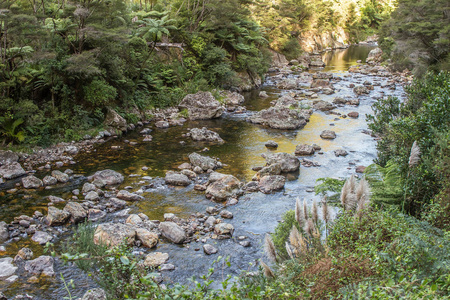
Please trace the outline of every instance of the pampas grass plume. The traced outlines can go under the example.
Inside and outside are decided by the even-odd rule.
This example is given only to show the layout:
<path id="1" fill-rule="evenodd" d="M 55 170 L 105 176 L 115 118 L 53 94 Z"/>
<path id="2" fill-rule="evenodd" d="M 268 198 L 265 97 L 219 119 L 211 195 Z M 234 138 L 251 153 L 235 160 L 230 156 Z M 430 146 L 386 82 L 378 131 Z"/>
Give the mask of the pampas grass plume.
<path id="1" fill-rule="evenodd" d="M 295 216 L 296 220 L 299 224 L 301 228 L 303 225 L 303 218 L 304 218 L 302 214 L 302 209 L 301 205 L 300 200 L 299 198 L 296 199 L 295 212 Z"/>
<path id="2" fill-rule="evenodd" d="M 313 200 L 312 211 L 312 218 L 315 224 L 318 224 L 318 211 L 317 204 L 316 200 Z"/>
<path id="3" fill-rule="evenodd" d="M 296 227 L 294 226 L 293 225 L 289 235 L 289 240 L 292 246 L 296 248 L 300 248 L 301 246 L 301 237 L 300 233 Z"/>
<path id="4" fill-rule="evenodd" d="M 294 255 L 288 243 L 289 242 L 285 242 L 285 244 L 286 250 L 288 254 L 291 259 L 294 259 Z"/>
<path id="5" fill-rule="evenodd" d="M 413 167 L 415 165 L 419 163 L 421 153 L 420 148 L 417 144 L 417 143 L 415 140 L 411 148 L 409 160 L 409 167 Z"/>
<path id="6" fill-rule="evenodd" d="M 349 179 L 350 188 L 350 192 L 353 193 L 355 193 L 356 187 L 356 177 L 352 174 Z"/>
<path id="7" fill-rule="evenodd" d="M 265 277 L 270 278 L 274 278 L 275 276 L 273 272 L 268 265 L 266 265 L 261 259 L 260 264 L 262 267 L 263 268 Z"/>
<path id="8" fill-rule="evenodd" d="M 365 178 L 362 178 L 359 182 L 357 187 L 356 190 L 356 196 L 359 203 L 359 201 L 363 195 L 365 196 L 365 200 L 366 202 L 369 198 L 370 192 L 370 188 L 369 184 Z"/>
<path id="9" fill-rule="evenodd" d="M 267 255 L 269 259 L 273 261 L 273 262 L 277 262 L 277 256 L 275 246 L 271 237 L 269 234 L 266 234 L 265 239 L 264 248 Z"/>
<path id="10" fill-rule="evenodd" d="M 303 199 L 303 214 L 305 222 L 307 219 L 308 221 L 308 210 L 307 206 L 306 199 Z"/>
<path id="11" fill-rule="evenodd" d="M 326 196 L 323 201 L 322 210 L 323 220 L 324 218 L 325 224 L 329 224 L 328 223 L 330 219 L 330 214 L 326 199 Z"/>
<path id="12" fill-rule="evenodd" d="M 347 179 L 344 184 L 341 191 L 340 200 L 344 210 L 347 210 L 348 204 L 347 205 L 348 196 L 351 192 L 350 182 L 349 179 Z"/>

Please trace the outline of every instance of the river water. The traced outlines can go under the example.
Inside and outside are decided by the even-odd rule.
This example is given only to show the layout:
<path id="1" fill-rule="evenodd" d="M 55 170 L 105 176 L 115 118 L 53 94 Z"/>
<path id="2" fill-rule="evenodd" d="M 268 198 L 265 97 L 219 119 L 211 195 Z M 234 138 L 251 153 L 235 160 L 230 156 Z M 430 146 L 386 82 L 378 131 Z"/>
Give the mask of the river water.
<path id="1" fill-rule="evenodd" d="M 231 240 L 207 240 L 219 250 L 218 255 L 206 256 L 201 249 L 203 243 L 195 242 L 182 246 L 174 245 L 161 240 L 154 251 L 169 253 L 169 263 L 176 265 L 176 270 L 162 274 L 166 284 L 173 282 L 189 283 L 188 278 L 205 274 L 218 256 L 229 257 L 231 266 L 217 272 L 212 278 L 220 279 L 227 274 L 239 275 L 242 270 L 255 270 L 256 261 L 262 257 L 262 240 L 265 234 L 274 230 L 284 212 L 294 208 L 296 197 L 304 198 L 309 201 L 321 199 L 311 191 L 319 177 L 347 177 L 354 173 L 356 165 L 370 165 L 376 156 L 376 140 L 363 132 L 367 127 L 364 114 L 371 114 L 371 106 L 377 97 L 383 96 L 382 87 L 376 86 L 370 95 L 360 97 L 361 103 L 359 107 L 348 106 L 340 107 L 334 110 L 344 115 L 354 110 L 360 113 L 359 119 L 340 118 L 336 115 L 315 111 L 310 121 L 303 129 L 287 131 L 270 129 L 246 122 L 247 114 L 225 114 L 221 119 L 187 122 L 182 126 L 152 130 L 153 141 L 149 143 L 142 142 L 142 136 L 137 132 L 132 132 L 119 139 L 114 139 L 98 146 L 94 151 L 76 156 L 78 163 L 70 167 L 77 174 L 88 176 L 99 170 L 110 168 L 124 174 L 126 179 L 122 186 L 132 186 L 134 191 L 140 187 L 142 176 L 163 177 L 168 170 L 176 170 L 177 166 L 188 161 L 188 154 L 207 148 L 202 154 L 219 158 L 226 166 L 218 172 L 233 175 L 242 180 L 249 181 L 255 173 L 251 167 L 264 166 L 265 160 L 260 156 L 271 151 L 293 153 L 297 144 L 317 144 L 322 147 L 323 155 L 316 154 L 310 159 L 319 163 L 320 167 L 301 167 L 299 174 L 290 174 L 283 191 L 267 195 L 260 193 L 247 194 L 240 198 L 238 205 L 226 207 L 235 217 L 229 221 L 236 229 Z M 183 218 L 197 212 L 205 212 L 206 207 L 216 205 L 204 197 L 204 192 L 194 191 L 192 185 L 185 188 L 162 188 L 143 194 L 145 200 L 133 204 L 130 212 L 143 212 L 152 219 L 162 220 L 164 213 L 173 213 Z M 327 65 L 322 71 L 332 72 L 343 80 L 335 82 L 336 93 L 330 96 L 319 94 L 319 99 L 331 102 L 335 97 L 355 96 L 349 86 L 352 82 L 357 85 L 367 81 L 383 83 L 389 79 L 348 73 L 348 67 L 366 59 L 371 46 L 353 46 L 348 49 L 325 53 L 323 58 Z M 33 194 L 17 193 L 13 195 L 4 194 L 0 199 L 1 208 L 0 219 L 9 222 L 13 217 L 22 214 L 31 215 L 36 209 L 44 211 L 48 205 L 45 196 L 50 194 L 68 198 L 72 189 L 81 187 L 84 182 L 83 176 L 68 186 Z M 59 276 L 54 279 L 41 280 L 38 284 L 26 283 L 25 274 L 20 274 L 20 280 L 10 286 L 0 282 L 0 289 L 5 289 L 5 294 L 11 296 L 17 293 L 27 293 L 39 299 L 61 299 L 67 295 Z M 286 92 L 275 87 L 269 74 L 262 88 L 245 94 L 245 105 L 250 112 L 270 107 L 270 102 Z M 71 290 L 73 296 L 82 296 L 86 289 L 96 285 L 83 272 L 57 262 L 55 270 L 58 275 L 60 271 L 66 280 L 74 280 L 76 288 Z M 191 141 L 181 136 L 193 127 L 204 127 L 217 132 L 226 141 L 221 146 Z M 42 254 L 42 248 L 23 238 L 20 242 L 6 244 L 6 256 L 14 256 L 21 247 L 28 246 L 34 250 L 36 256 Z M 326 128 L 336 132 L 337 138 L 333 140 L 322 140 L 319 135 Z M 238 243 L 237 236 L 246 236 L 252 247 L 244 248 Z M 270 139 L 280 144 L 277 150 L 269 150 L 264 145 Z M 338 149 L 348 150 L 349 156 L 336 158 L 333 151 Z M 269 97 L 265 99 L 258 97 L 259 91 L 266 91 Z M 403 93 L 400 87 L 390 93 L 399 96 Z M 121 150 L 110 149 L 112 145 L 121 146 Z M 134 147 L 125 140 L 138 142 Z M 145 171 L 141 170 L 144 166 L 149 168 Z M 186 141 L 184 146 L 179 141 Z"/>

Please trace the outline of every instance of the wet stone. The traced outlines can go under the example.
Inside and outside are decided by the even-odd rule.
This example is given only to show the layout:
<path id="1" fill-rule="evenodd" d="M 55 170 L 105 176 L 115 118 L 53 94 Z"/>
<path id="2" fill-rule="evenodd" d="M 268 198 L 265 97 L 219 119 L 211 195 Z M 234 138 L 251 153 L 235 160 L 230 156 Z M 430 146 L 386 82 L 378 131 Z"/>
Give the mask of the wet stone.
<path id="1" fill-rule="evenodd" d="M 170 271 L 175 270 L 175 266 L 172 264 L 161 264 L 160 267 L 160 269 L 158 270 L 163 271 Z"/>
<path id="2" fill-rule="evenodd" d="M 335 139 L 336 137 L 336 133 L 334 131 L 328 130 L 324 130 L 320 135 L 321 138 L 326 139 Z"/>
<path id="3" fill-rule="evenodd" d="M 32 241 L 36 242 L 42 245 L 44 245 L 48 242 L 52 240 L 53 237 L 49 234 L 47 232 L 41 231 L 36 231 L 34 235 L 31 237 Z"/>
<path id="4" fill-rule="evenodd" d="M 6 257 L 4 258 L 0 258 L 0 280 L 5 279 L 10 276 L 14 274 L 16 272 L 17 268 L 12 264 L 13 260 L 11 257 Z"/>
<path id="5" fill-rule="evenodd" d="M 144 264 L 147 267 L 151 267 L 155 268 L 167 262 L 169 258 L 169 253 L 155 252 L 147 255 L 145 259 Z"/>
<path id="6" fill-rule="evenodd" d="M 249 241 L 240 241 L 239 244 L 244 247 L 248 247 L 252 245 L 251 244 Z"/>
<path id="7" fill-rule="evenodd" d="M 204 253 L 208 255 L 215 254 L 218 252 L 218 249 L 213 246 L 209 244 L 205 244 L 204 243 L 203 248 Z"/>
<path id="8" fill-rule="evenodd" d="M 339 150 L 335 150 L 334 153 L 336 157 L 342 156 L 344 157 L 348 155 L 348 152 L 347 151 L 342 149 L 337 149 Z"/>
<path id="9" fill-rule="evenodd" d="M 25 270 L 31 274 L 38 275 L 53 276 L 55 275 L 54 268 L 54 259 L 50 256 L 41 256 L 33 260 L 30 260 L 25 263 Z"/>

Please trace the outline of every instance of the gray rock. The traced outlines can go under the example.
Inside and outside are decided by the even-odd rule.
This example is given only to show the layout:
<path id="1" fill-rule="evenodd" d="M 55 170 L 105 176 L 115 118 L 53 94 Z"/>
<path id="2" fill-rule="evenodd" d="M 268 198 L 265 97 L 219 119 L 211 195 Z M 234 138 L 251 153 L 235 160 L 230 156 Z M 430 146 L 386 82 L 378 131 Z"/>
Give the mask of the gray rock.
<path id="1" fill-rule="evenodd" d="M 235 177 L 231 175 L 228 175 L 216 181 L 208 186 L 206 190 L 206 195 L 208 198 L 212 197 L 216 200 L 225 200 L 231 197 L 236 197 L 239 193 L 240 185 L 240 181 Z"/>
<path id="2" fill-rule="evenodd" d="M 223 109 L 221 105 L 214 97 L 210 92 L 197 92 L 199 93 L 186 95 L 184 99 L 181 102 L 178 107 L 181 109 L 187 109 L 188 111 L 189 119 L 193 120 L 219 118 L 223 113 Z"/>
<path id="3" fill-rule="evenodd" d="M 107 185 L 114 185 L 121 184 L 124 180 L 124 176 L 121 174 L 115 171 L 108 169 L 100 171 L 99 171 L 94 174 L 92 178 L 94 185 L 96 180 L 98 179 L 102 181 Z"/>
<path id="4" fill-rule="evenodd" d="M 314 109 L 322 111 L 329 111 L 336 108 L 336 106 L 329 102 L 322 100 L 317 100 L 313 102 L 313 105 Z"/>
<path id="5" fill-rule="evenodd" d="M 97 192 L 95 191 L 90 191 L 90 193 L 89 191 L 85 197 L 85 200 L 88 201 L 95 201 L 99 200 L 99 196 Z"/>
<path id="6" fill-rule="evenodd" d="M 265 143 L 265 147 L 270 148 L 276 148 L 278 147 L 278 143 L 277 143 L 274 141 L 271 140 Z"/>
<path id="7" fill-rule="evenodd" d="M 175 266 L 172 264 L 161 264 L 160 267 L 160 271 L 170 271 L 175 270 Z"/>
<path id="8" fill-rule="evenodd" d="M 365 86 L 357 86 L 353 88 L 354 93 L 358 95 L 368 94 L 370 93 L 369 89 Z"/>
<path id="9" fill-rule="evenodd" d="M 332 89 L 334 87 L 329 79 L 313 79 L 313 80 L 310 87 L 311 89 L 318 88 L 328 88 Z"/>
<path id="10" fill-rule="evenodd" d="M 58 181 L 57 180 L 55 177 L 48 175 L 44 177 L 42 181 L 45 186 L 49 186 L 56 185 Z"/>
<path id="11" fill-rule="evenodd" d="M 228 107 L 236 107 L 242 104 L 245 100 L 244 96 L 236 92 L 229 92 L 231 91 L 223 90 L 225 91 L 221 91 L 220 93 L 222 97 L 222 102 Z"/>
<path id="12" fill-rule="evenodd" d="M 185 241 L 186 237 L 185 231 L 180 226 L 173 222 L 161 222 L 159 226 L 162 236 L 163 236 L 174 243 L 182 243 Z"/>
<path id="13" fill-rule="evenodd" d="M 259 93 L 259 97 L 264 98 L 268 98 L 268 95 L 266 91 L 260 91 Z"/>
<path id="14" fill-rule="evenodd" d="M 310 61 L 309 66 L 312 67 L 325 67 L 325 64 L 319 55 L 313 55 L 315 56 L 310 56 Z"/>
<path id="15" fill-rule="evenodd" d="M 70 217 L 70 213 L 66 211 L 61 210 L 53 206 L 49 206 L 48 210 L 48 214 L 46 218 L 47 221 L 49 226 L 56 226 L 65 224 L 66 222 Z"/>
<path id="16" fill-rule="evenodd" d="M 149 230 L 142 228 L 136 228 L 136 235 L 137 239 L 141 241 L 143 246 L 150 248 L 151 248 L 155 247 L 158 243 L 158 235 L 155 233 L 149 231 Z"/>
<path id="17" fill-rule="evenodd" d="M 128 224 L 138 226 L 142 225 L 144 222 L 140 216 L 136 214 L 130 214 L 126 220 L 125 223 Z"/>
<path id="18" fill-rule="evenodd" d="M 229 175 L 217 172 L 212 172 L 210 175 L 209 179 L 209 183 L 212 183 L 221 179 Z"/>
<path id="19" fill-rule="evenodd" d="M 65 200 L 59 197 L 54 196 L 50 195 L 49 197 L 48 195 L 48 199 L 50 202 L 55 204 L 56 203 L 64 203 L 65 201 Z"/>
<path id="20" fill-rule="evenodd" d="M 106 300 L 107 298 L 106 294 L 104 290 L 100 288 L 95 288 L 87 291 L 86 292 L 81 299 L 82 300 Z"/>
<path id="21" fill-rule="evenodd" d="M 0 168 L 0 177 L 2 177 L 5 179 L 11 179 L 19 177 L 26 174 L 25 170 L 22 167 L 18 162 L 13 162 L 11 163 L 6 165 L 2 165 Z"/>
<path id="22" fill-rule="evenodd" d="M 321 138 L 326 139 L 335 139 L 336 137 L 336 133 L 334 131 L 328 130 L 324 130 L 320 135 Z"/>
<path id="23" fill-rule="evenodd" d="M 189 159 L 192 166 L 195 168 L 195 167 L 199 167 L 204 171 L 210 170 L 214 170 L 221 167 L 223 165 L 215 159 L 212 158 L 207 156 L 203 156 L 199 154 L 194 152 L 189 155 Z M 194 171 L 195 173 L 196 172 L 194 168 Z"/>
<path id="24" fill-rule="evenodd" d="M 239 244 L 244 247 L 248 247 L 252 245 L 251 244 L 249 241 L 240 241 Z"/>
<path id="25" fill-rule="evenodd" d="M 19 156 L 15 153 L 10 150 L 6 151 L 4 150 L 0 150 L 0 165 L 7 165 L 13 163 L 18 162 L 19 158 Z"/>
<path id="26" fill-rule="evenodd" d="M 68 202 L 64 208 L 63 210 L 68 212 L 70 215 L 70 221 L 75 224 L 84 221 L 87 217 L 88 213 L 86 209 L 84 209 L 82 205 L 76 202 Z"/>
<path id="27" fill-rule="evenodd" d="M 233 214 L 229 211 L 227 210 L 223 210 L 220 212 L 220 216 L 225 219 L 229 219 L 233 218 Z"/>
<path id="28" fill-rule="evenodd" d="M 310 115 L 309 111 L 299 111 L 291 109 L 284 107 L 270 107 L 269 109 L 265 109 L 258 112 L 248 118 L 248 122 L 259 124 L 273 128 L 278 129 L 296 129 L 301 128 L 305 126 Z"/>
<path id="29" fill-rule="evenodd" d="M 303 145 L 297 145 L 295 151 L 295 155 L 303 156 L 307 156 L 312 155 L 315 153 L 315 150 L 313 146 L 305 144 L 301 144 Z"/>
<path id="30" fill-rule="evenodd" d="M 55 170 L 51 173 L 53 177 L 57 179 L 58 182 L 65 183 L 69 181 L 69 175 L 66 174 L 58 170 Z"/>
<path id="31" fill-rule="evenodd" d="M 234 232 L 234 226 L 228 223 L 220 223 L 216 225 L 215 224 L 214 232 L 219 235 L 232 235 Z"/>
<path id="32" fill-rule="evenodd" d="M 54 268 L 54 259 L 50 256 L 41 256 L 33 260 L 26 261 L 24 268 L 26 271 L 32 274 L 37 275 L 53 276 L 55 275 Z"/>
<path id="33" fill-rule="evenodd" d="M 167 128 L 170 126 L 169 122 L 162 120 L 155 122 L 155 126 L 158 128 L 162 129 Z"/>
<path id="34" fill-rule="evenodd" d="M 52 240 L 53 237 L 49 234 L 47 232 L 41 231 L 36 231 L 34 235 L 32 236 L 31 240 L 38 243 L 42 245 L 44 245 L 48 242 Z"/>
<path id="35" fill-rule="evenodd" d="M 0 221 L 0 243 L 2 243 L 8 240 L 9 239 L 8 226 L 5 221 Z"/>
<path id="36" fill-rule="evenodd" d="M 165 180 L 166 184 L 170 185 L 179 186 L 187 186 L 191 184 L 192 182 L 187 176 L 173 171 L 169 171 L 166 173 Z"/>
<path id="37" fill-rule="evenodd" d="M 35 189 L 39 188 L 43 186 L 43 181 L 38 178 L 32 175 L 30 175 L 21 179 L 23 187 L 26 189 Z"/>
<path id="38" fill-rule="evenodd" d="M 104 244 L 111 247 L 117 246 L 124 242 L 131 246 L 135 241 L 136 231 L 134 227 L 127 224 L 115 223 L 105 223 L 99 225 L 96 229 L 94 235 L 94 243 L 98 245 L 100 244 Z"/>
<path id="39" fill-rule="evenodd" d="M 94 222 L 95 222 L 105 217 L 106 216 L 106 212 L 98 209 L 89 209 L 88 212 L 88 220 Z"/>
<path id="40" fill-rule="evenodd" d="M 212 216 L 209 216 L 206 220 L 204 224 L 206 225 L 204 226 L 213 227 L 216 223 L 216 218 Z"/>
<path id="41" fill-rule="evenodd" d="M 111 207 L 115 210 L 121 209 L 125 207 L 127 203 L 125 202 L 127 201 L 122 200 L 112 197 L 113 198 L 109 198 L 107 203 L 106 205 L 107 207 Z"/>
<path id="42" fill-rule="evenodd" d="M 128 201 L 137 201 L 142 200 L 145 198 L 137 194 L 128 192 L 129 191 L 124 190 L 120 190 L 117 194 L 116 196 L 119 200 L 120 199 Z"/>
<path id="43" fill-rule="evenodd" d="M 268 175 L 280 175 L 282 171 L 281 168 L 281 164 L 277 163 L 275 163 L 268 166 L 264 167 L 259 171 L 257 173 L 253 179 L 254 180 L 260 180 L 260 178 L 265 176 Z"/>
<path id="44" fill-rule="evenodd" d="M 0 258 L 0 280 L 4 279 L 12 275 L 16 272 L 17 268 L 12 264 L 13 260 L 13 258 L 9 257 L 3 257 L 5 258 Z"/>
<path id="45" fill-rule="evenodd" d="M 215 254 L 218 252 L 218 249 L 213 246 L 209 244 L 205 244 L 204 243 L 203 248 L 204 253 L 208 255 Z"/>
<path id="46" fill-rule="evenodd" d="M 186 176 L 191 179 L 195 178 L 196 176 L 197 178 L 197 173 L 196 173 L 193 171 L 186 169 L 185 169 L 181 171 L 181 174 Z"/>
<path id="47" fill-rule="evenodd" d="M 261 178 L 258 185 L 259 186 L 259 190 L 264 193 L 270 193 L 273 191 L 278 190 L 284 187 L 285 183 L 286 180 L 284 176 L 278 175 L 269 175 Z"/>
<path id="48" fill-rule="evenodd" d="M 215 142 L 220 143 L 224 143 L 224 141 L 219 135 L 219 134 L 213 131 L 209 130 L 205 127 L 201 128 L 203 129 L 198 128 L 194 128 L 189 131 L 189 134 L 193 141 L 198 141 Z"/>
<path id="49" fill-rule="evenodd" d="M 94 184 L 87 182 L 85 184 L 84 182 L 82 189 L 82 193 L 85 194 L 91 191 L 96 191 L 97 187 Z"/>
<path id="50" fill-rule="evenodd" d="M 66 148 L 64 149 L 67 154 L 72 155 L 76 155 L 79 151 L 78 147 L 74 145 L 69 145 L 64 147 Z"/>
<path id="51" fill-rule="evenodd" d="M 144 261 L 144 266 L 155 268 L 167 262 L 169 258 L 169 253 L 155 252 L 147 255 Z"/>
<path id="52" fill-rule="evenodd" d="M 281 171 L 284 172 L 294 172 L 298 170 L 300 166 L 300 162 L 294 155 L 282 152 L 283 153 L 274 153 L 266 155 L 265 159 L 268 165 L 276 164 L 280 164 L 281 166 Z"/>
<path id="53" fill-rule="evenodd" d="M 105 118 L 104 123 L 108 129 L 108 131 L 114 132 L 118 130 L 119 131 L 126 131 L 128 126 L 126 120 L 121 116 L 114 110 L 108 107 L 107 112 Z"/>
<path id="54" fill-rule="evenodd" d="M 335 150 L 334 153 L 336 157 L 342 156 L 344 157 L 348 155 L 348 152 L 347 151 L 342 149 L 337 149 L 339 150 Z"/>

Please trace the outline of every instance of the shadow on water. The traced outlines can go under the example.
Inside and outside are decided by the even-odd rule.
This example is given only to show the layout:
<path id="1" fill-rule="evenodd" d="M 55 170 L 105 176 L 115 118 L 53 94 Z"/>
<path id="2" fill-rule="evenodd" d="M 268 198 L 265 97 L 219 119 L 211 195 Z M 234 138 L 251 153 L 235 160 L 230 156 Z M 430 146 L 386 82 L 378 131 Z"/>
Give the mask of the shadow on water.
<path id="1" fill-rule="evenodd" d="M 35 209 L 46 212 L 47 202 L 45 196 L 53 194 L 68 199 L 73 189 L 80 188 L 88 176 L 99 170 L 108 168 L 121 172 L 126 178 L 121 187 L 131 186 L 131 191 L 136 191 L 143 185 L 142 176 L 163 177 L 168 170 L 176 170 L 178 165 L 188 161 L 188 155 L 196 150 L 202 154 L 219 158 L 225 166 L 219 172 L 235 175 L 242 180 L 249 181 L 255 173 L 251 168 L 266 164 L 261 155 L 272 151 L 293 153 L 297 144 L 319 144 L 324 152 L 307 158 L 319 163 L 321 167 L 301 168 L 299 174 L 289 174 L 287 183 L 283 191 L 267 195 L 260 193 L 247 194 L 240 198 L 238 204 L 227 208 L 235 217 L 228 221 L 236 228 L 232 239 L 220 241 L 208 239 L 219 251 L 218 255 L 230 257 L 231 267 L 226 269 L 224 274 L 238 275 L 243 270 L 255 270 L 256 260 L 263 256 L 261 242 L 266 232 L 273 231 L 284 212 L 294 207 L 296 197 L 321 200 L 310 191 L 319 177 L 347 177 L 354 172 L 355 165 L 369 165 L 376 156 L 376 141 L 361 131 L 367 127 L 364 115 L 372 113 L 371 106 L 375 98 L 383 96 L 383 91 L 378 84 L 369 96 L 360 97 L 361 103 L 359 107 L 340 107 L 335 110 L 343 115 L 356 110 L 360 115 L 358 119 L 344 118 L 321 112 L 315 112 L 306 126 L 302 130 L 284 131 L 266 128 L 245 122 L 248 114 L 225 114 L 221 119 L 187 122 L 182 126 L 159 129 L 152 128 L 153 142 L 145 142 L 137 130 L 117 139 L 113 139 L 95 148 L 92 152 L 80 154 L 76 159 L 78 163 L 69 167 L 82 177 L 69 185 L 32 193 L 20 190 L 12 195 L 3 194 L 0 198 L 1 209 L 0 219 L 9 222 L 15 216 L 22 214 L 31 215 Z M 174 213 L 181 217 L 189 217 L 192 213 L 204 212 L 207 207 L 216 204 L 205 198 L 204 192 L 195 191 L 192 185 L 185 188 L 166 188 L 154 189 L 143 194 L 145 200 L 130 204 L 133 211 L 143 212 L 153 219 L 162 220 L 164 213 Z M 173 282 L 188 283 L 188 279 L 193 275 L 205 275 L 217 256 L 206 256 L 201 249 L 203 243 L 197 242 L 182 246 L 170 244 L 162 239 L 156 248 L 151 250 L 135 249 L 144 252 L 157 251 L 169 253 L 169 263 L 176 265 L 176 270 L 162 274 L 166 284 Z M 352 47 L 323 55 L 327 65 L 324 71 L 332 71 L 343 80 L 335 82 L 336 93 L 330 96 L 319 94 L 319 98 L 329 102 L 336 96 L 354 96 L 350 83 L 361 84 L 366 80 L 382 83 L 388 79 L 355 74 L 348 75 L 347 68 L 358 60 L 364 61 L 372 47 L 368 46 Z M 48 282 L 42 283 L 41 287 L 25 283 L 26 279 L 21 274 L 21 280 L 9 287 L 8 293 L 25 292 L 35 295 L 37 299 L 61 299 L 67 295 L 58 276 Z M 263 85 L 261 89 L 247 93 L 245 105 L 250 112 L 270 107 L 270 102 L 286 91 L 281 90 L 272 85 Z M 57 275 L 62 271 L 66 280 L 74 279 L 77 286 L 74 296 L 81 296 L 87 288 L 96 285 L 86 275 L 72 267 L 65 266 L 58 262 L 56 266 Z M 226 143 L 221 145 L 195 142 L 183 136 L 189 128 L 204 127 L 219 133 Z M 38 255 L 43 249 L 26 238 L 19 242 L 8 244 L 6 256 L 14 256 L 23 245 L 29 244 Z M 322 140 L 319 135 L 325 129 L 334 130 L 337 134 L 336 140 Z M 269 150 L 264 145 L 270 139 L 280 144 L 277 150 Z M 252 247 L 243 248 L 237 239 L 245 235 Z M 349 152 L 347 157 L 335 157 L 333 150 L 343 149 Z M 266 91 L 269 97 L 265 99 L 258 97 L 260 90 Z M 213 278 L 223 279 L 220 270 Z M 402 89 L 398 88 L 394 93 L 401 96 Z M 120 146 L 120 150 L 112 149 L 112 145 Z M 138 143 L 133 146 L 125 140 Z M 45 174 L 37 173 L 42 178 Z M 199 240 L 205 236 L 198 235 Z"/>

